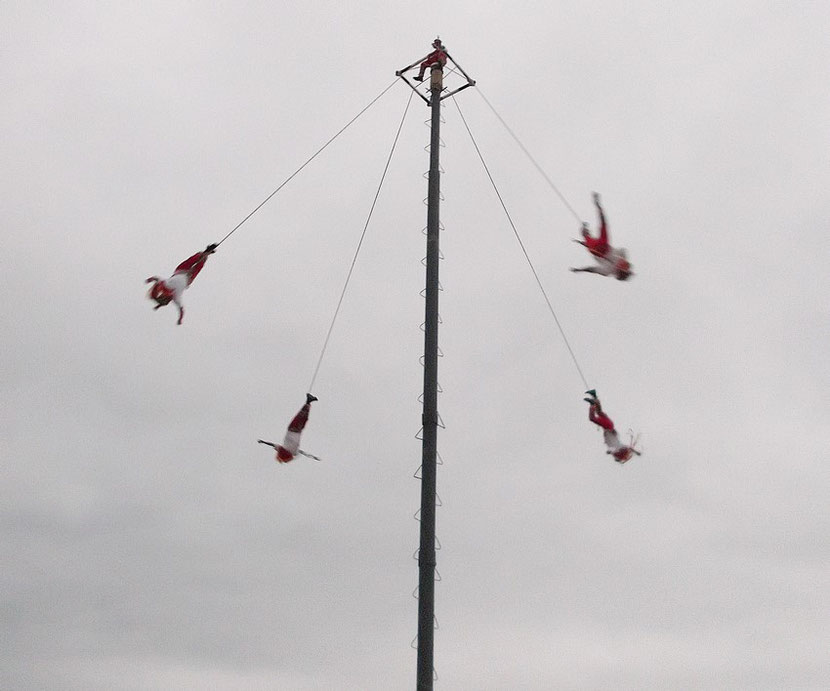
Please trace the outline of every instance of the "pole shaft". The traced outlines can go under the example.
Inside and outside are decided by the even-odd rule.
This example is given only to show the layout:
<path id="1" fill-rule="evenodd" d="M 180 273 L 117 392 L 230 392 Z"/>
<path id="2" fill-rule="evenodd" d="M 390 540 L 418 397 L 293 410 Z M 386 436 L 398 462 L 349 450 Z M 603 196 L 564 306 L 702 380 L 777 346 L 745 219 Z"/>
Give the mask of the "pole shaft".
<path id="1" fill-rule="evenodd" d="M 419 567 L 418 652 L 417 691 L 429 691 L 433 690 L 434 596 L 435 562 L 435 543 L 436 473 L 438 417 L 437 404 L 439 269 L 440 147 L 440 96 L 442 89 L 442 72 L 440 66 L 432 68 L 431 83 L 431 133 L 428 193 L 425 317 L 422 456 Z"/>

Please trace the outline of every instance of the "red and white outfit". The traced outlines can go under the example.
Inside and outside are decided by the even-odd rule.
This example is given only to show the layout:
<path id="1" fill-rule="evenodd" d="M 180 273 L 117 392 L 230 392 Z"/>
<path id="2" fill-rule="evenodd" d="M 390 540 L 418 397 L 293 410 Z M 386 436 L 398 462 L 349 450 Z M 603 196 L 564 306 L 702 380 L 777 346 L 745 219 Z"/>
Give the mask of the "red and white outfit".
<path id="1" fill-rule="evenodd" d="M 602 411 L 599 401 L 595 399 L 590 405 L 589 412 L 589 420 L 603 429 L 604 442 L 608 448 L 607 453 L 613 456 L 615 460 L 620 463 L 625 463 L 635 454 L 639 454 L 632 446 L 626 445 L 621 442 L 616 431 L 613 421 Z"/>
<path id="2" fill-rule="evenodd" d="M 178 324 L 182 323 L 184 311 L 182 300 L 183 293 L 202 269 L 209 255 L 215 251 L 215 245 L 210 245 L 206 250 L 193 255 L 178 265 L 173 275 L 166 279 L 161 279 L 155 276 L 146 279 L 146 283 L 154 283 L 148 294 L 149 299 L 158 302 L 154 310 L 173 302 L 177 305 L 179 312 Z"/>
<path id="3" fill-rule="evenodd" d="M 596 267 L 572 268 L 573 272 L 585 272 L 594 273 L 605 276 L 614 276 L 619 280 L 625 280 L 631 276 L 631 265 L 627 258 L 627 251 L 623 248 L 615 248 L 610 245 L 608 229 L 604 213 L 599 201 L 599 196 L 595 192 L 594 200 L 599 216 L 599 237 L 592 237 L 585 223 L 582 228 L 583 241 L 577 241 L 587 248 L 598 264 Z"/>
<path id="4" fill-rule="evenodd" d="M 439 39 L 436 39 L 431 45 L 436 49 L 426 57 L 420 64 L 419 74 L 415 78 L 418 82 L 423 80 L 425 71 L 435 63 L 439 63 L 442 68 L 446 65 L 448 57 L 444 47 Z"/>
<path id="5" fill-rule="evenodd" d="M 302 451 L 299 447 L 302 432 L 309 418 L 310 406 L 312 402 L 318 400 L 313 396 L 307 393 L 307 401 L 290 422 L 282 444 L 276 444 L 258 439 L 259 443 L 268 445 L 275 449 L 276 453 L 275 459 L 280 463 L 287 463 L 293 460 L 297 454 L 309 456 L 316 459 L 316 458 Z"/>
<path id="6" fill-rule="evenodd" d="M 585 272 L 594 273 L 605 276 L 613 276 L 621 280 L 625 280 L 631 274 L 630 270 L 631 266 L 627 259 L 627 254 L 625 248 L 614 248 L 609 246 L 604 255 L 593 255 L 598 266 L 579 269 L 575 269 L 576 272 Z"/>

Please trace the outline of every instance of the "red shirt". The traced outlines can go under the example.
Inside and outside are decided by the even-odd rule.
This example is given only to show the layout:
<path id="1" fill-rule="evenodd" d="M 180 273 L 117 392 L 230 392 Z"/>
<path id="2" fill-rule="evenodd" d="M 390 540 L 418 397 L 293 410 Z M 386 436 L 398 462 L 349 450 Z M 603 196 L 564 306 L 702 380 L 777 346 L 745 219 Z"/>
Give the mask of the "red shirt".
<path id="1" fill-rule="evenodd" d="M 422 64 L 428 66 L 436 62 L 440 63 L 442 67 L 446 64 L 447 60 L 447 55 L 443 48 L 439 48 L 434 51 L 428 55 L 425 59 Z"/>

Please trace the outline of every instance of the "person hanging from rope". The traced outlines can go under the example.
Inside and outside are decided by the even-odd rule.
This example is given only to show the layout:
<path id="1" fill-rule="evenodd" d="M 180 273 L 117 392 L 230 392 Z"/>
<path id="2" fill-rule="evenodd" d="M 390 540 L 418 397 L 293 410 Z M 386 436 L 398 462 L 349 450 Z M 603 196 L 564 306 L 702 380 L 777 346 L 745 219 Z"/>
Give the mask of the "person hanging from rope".
<path id="1" fill-rule="evenodd" d="M 583 399 L 589 403 L 589 420 L 603 429 L 604 442 L 608 448 L 606 453 L 612 455 L 615 461 L 622 464 L 626 462 L 634 455 L 640 456 L 641 452 L 636 449 L 636 440 L 632 439 L 628 445 L 623 444 L 620 440 L 612 420 L 603 411 L 595 389 L 587 390 L 588 397 Z"/>
<path id="2" fill-rule="evenodd" d="M 421 62 L 418 75 L 413 77 L 414 80 L 421 82 L 424 78 L 425 71 L 437 62 L 443 68 L 446 64 L 448 58 L 445 47 L 441 42 L 440 38 L 436 38 L 432 43 L 433 51 Z"/>
<path id="3" fill-rule="evenodd" d="M 184 312 L 182 301 L 182 295 L 202 269 L 209 255 L 214 254 L 218 244 L 209 244 L 205 250 L 193 255 L 177 266 L 172 276 L 166 279 L 162 279 L 156 276 L 146 279 L 145 283 L 154 283 L 148 293 L 148 297 L 157 303 L 154 310 L 166 305 L 173 301 L 179 310 L 178 326 L 182 324 Z"/>
<path id="4" fill-rule="evenodd" d="M 316 460 L 320 460 L 318 457 L 303 451 L 299 447 L 302 432 L 308 420 L 311 403 L 319 399 L 308 392 L 306 398 L 306 402 L 297 414 L 293 418 L 289 425 L 282 444 L 277 444 L 259 439 L 258 443 L 264 444 L 270 446 L 276 450 L 276 460 L 280 463 L 287 463 L 291 461 L 299 454 Z"/>
<path id="5" fill-rule="evenodd" d="M 587 223 L 583 223 L 581 230 L 583 240 L 574 241 L 586 247 L 599 265 L 580 268 L 571 268 L 571 272 L 585 272 L 599 274 L 605 276 L 613 276 L 620 280 L 627 280 L 633 274 L 631 265 L 627 258 L 627 251 L 623 248 L 614 248 L 609 242 L 609 236 L 607 224 L 601 204 L 599 194 L 594 191 L 593 199 L 597 209 L 599 218 L 599 237 L 593 237 L 590 232 Z"/>

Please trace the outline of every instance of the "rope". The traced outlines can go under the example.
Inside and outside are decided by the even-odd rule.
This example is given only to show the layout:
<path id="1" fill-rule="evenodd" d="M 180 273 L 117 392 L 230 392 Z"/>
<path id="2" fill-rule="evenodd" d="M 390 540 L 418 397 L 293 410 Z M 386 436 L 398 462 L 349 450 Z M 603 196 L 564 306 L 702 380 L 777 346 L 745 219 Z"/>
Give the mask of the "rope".
<path id="1" fill-rule="evenodd" d="M 246 216 L 229 232 L 217 243 L 217 247 L 223 243 L 237 230 L 259 210 L 289 182 L 341 134 L 364 113 L 390 89 L 397 82 L 397 78 L 377 96 L 332 137 L 305 162 Z"/>
<path id="2" fill-rule="evenodd" d="M 358 243 L 332 319 L 318 360 L 309 386 L 307 390 L 312 392 L 337 318 L 340 310 L 361 248 L 378 199 L 386 177 L 403 125 L 415 91 L 411 91 L 400 122 L 379 183 Z"/>
<path id="3" fill-rule="evenodd" d="M 541 174 L 560 199 L 580 224 L 582 224 L 583 220 L 569 203 L 564 196 L 542 168 L 496 110 L 480 89 L 477 89 L 483 99 L 495 115 L 531 162 Z"/>
<path id="4" fill-rule="evenodd" d="M 485 170 L 510 224 L 527 262 L 540 289 L 563 340 L 570 354 L 579 375 L 586 389 L 590 388 L 573 350 L 535 268 L 506 206 L 499 190 L 494 180 L 465 118 L 454 95 L 453 100 Z"/>

